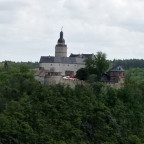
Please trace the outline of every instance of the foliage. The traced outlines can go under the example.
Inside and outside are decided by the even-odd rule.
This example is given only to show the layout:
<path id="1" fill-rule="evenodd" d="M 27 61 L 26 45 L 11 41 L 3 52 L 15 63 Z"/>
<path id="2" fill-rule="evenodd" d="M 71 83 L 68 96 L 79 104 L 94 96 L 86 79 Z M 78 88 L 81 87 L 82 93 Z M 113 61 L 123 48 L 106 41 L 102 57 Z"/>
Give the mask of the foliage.
<path id="1" fill-rule="evenodd" d="M 140 84 L 143 83 L 144 83 L 144 68 L 132 68 L 126 71 L 126 76 L 129 80 L 130 79 L 136 83 Z"/>
<path id="2" fill-rule="evenodd" d="M 107 59 L 106 61 L 106 55 L 104 53 L 100 52 L 98 52 L 96 56 L 95 54 L 95 56 L 88 59 L 86 59 L 86 68 L 89 74 L 96 74 L 98 80 L 100 80 L 103 73 L 107 71 L 109 67 L 109 63 Z"/>
<path id="3" fill-rule="evenodd" d="M 77 144 L 140 144 L 144 143 L 144 124 L 143 126 L 144 118 L 144 94 L 143 83 L 140 84 L 134 81 L 128 76 L 125 83 L 121 89 L 114 89 L 102 83 L 96 82 L 91 83 L 88 87 L 80 85 L 76 86 L 75 89 L 68 87 L 64 87 L 60 85 L 48 86 L 41 85 L 39 82 L 34 79 L 32 73 L 26 65 L 21 65 L 17 67 L 0 68 L 0 144 L 5 144 Z"/>
<path id="4" fill-rule="evenodd" d="M 100 81 L 101 78 L 103 73 L 107 71 L 109 67 L 109 63 L 107 59 L 106 61 L 106 55 L 104 53 L 100 52 L 99 52 L 95 55 L 94 56 L 94 57 L 89 58 L 85 60 L 86 66 L 86 68 L 83 68 L 77 71 L 76 77 L 82 80 L 87 80 L 87 77 L 91 82 L 91 77 L 95 77 L 96 81 Z"/>
<path id="5" fill-rule="evenodd" d="M 0 65 L 1 69 L 3 67 L 10 67 L 14 68 L 15 67 L 16 68 L 22 66 L 20 65 L 24 65 L 30 68 L 31 69 L 38 69 L 39 67 L 39 63 L 37 62 L 19 62 L 7 61 L 3 61 L 5 62 L 1 62 Z"/>
<path id="6" fill-rule="evenodd" d="M 126 59 L 124 60 L 113 60 L 114 65 L 120 65 L 126 70 L 132 68 L 144 68 L 144 60 L 142 59 Z"/>
<path id="7" fill-rule="evenodd" d="M 88 83 L 92 83 L 97 81 L 97 75 L 93 74 L 89 74 L 91 75 L 88 75 L 87 81 Z"/>
<path id="8" fill-rule="evenodd" d="M 98 80 L 100 80 L 103 73 L 107 71 L 109 67 L 109 63 L 107 59 L 106 61 L 106 54 L 102 53 L 103 52 L 98 52 L 96 56 L 95 57 L 94 62 L 95 60 L 96 69 L 96 73 Z"/>
<path id="9" fill-rule="evenodd" d="M 88 74 L 87 70 L 84 68 L 79 69 L 76 73 L 76 77 L 81 80 L 87 80 Z"/>

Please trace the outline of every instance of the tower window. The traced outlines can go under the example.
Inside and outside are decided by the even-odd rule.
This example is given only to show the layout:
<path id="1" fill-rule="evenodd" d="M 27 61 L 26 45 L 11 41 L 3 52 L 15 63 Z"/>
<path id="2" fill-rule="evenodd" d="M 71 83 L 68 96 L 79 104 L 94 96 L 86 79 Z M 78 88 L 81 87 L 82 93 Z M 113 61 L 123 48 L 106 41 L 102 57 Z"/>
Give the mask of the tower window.
<path id="1" fill-rule="evenodd" d="M 52 67 L 52 64 L 51 65 Z"/>

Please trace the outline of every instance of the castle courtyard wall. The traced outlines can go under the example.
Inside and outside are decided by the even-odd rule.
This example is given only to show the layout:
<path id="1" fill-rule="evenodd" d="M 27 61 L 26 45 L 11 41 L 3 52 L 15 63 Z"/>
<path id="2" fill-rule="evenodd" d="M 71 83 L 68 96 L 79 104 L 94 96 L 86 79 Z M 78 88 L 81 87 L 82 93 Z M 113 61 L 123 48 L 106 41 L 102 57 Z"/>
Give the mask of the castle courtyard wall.
<path id="1" fill-rule="evenodd" d="M 84 85 L 85 83 L 86 82 L 76 79 L 65 79 L 61 76 L 47 76 L 46 78 L 45 76 L 44 84 L 47 85 L 51 85 L 60 84 L 64 86 L 71 86 L 69 87 L 73 88 L 77 85 Z"/>
<path id="2" fill-rule="evenodd" d="M 59 63 L 40 63 L 40 68 L 44 68 L 44 69 L 49 71 L 52 72 L 62 72 L 62 75 L 65 76 L 65 71 L 73 71 L 75 75 L 78 69 L 79 71 L 80 68 L 84 68 L 86 66 L 83 64 L 73 64 Z"/>

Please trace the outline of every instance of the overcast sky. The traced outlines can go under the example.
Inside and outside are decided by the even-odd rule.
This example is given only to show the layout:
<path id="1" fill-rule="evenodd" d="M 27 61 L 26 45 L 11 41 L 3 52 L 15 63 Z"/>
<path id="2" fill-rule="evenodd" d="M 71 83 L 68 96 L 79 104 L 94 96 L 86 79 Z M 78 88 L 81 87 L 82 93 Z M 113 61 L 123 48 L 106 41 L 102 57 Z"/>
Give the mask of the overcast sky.
<path id="1" fill-rule="evenodd" d="M 55 46 L 59 37 L 59 33 L 61 29 L 61 26 L 63 26 L 64 38 L 68 47 L 68 55 L 71 53 L 93 53 L 95 54 L 99 51 L 106 53 L 108 59 L 117 59 L 144 58 L 144 0 L 0 0 L 0 61 L 8 60 L 17 61 L 39 61 L 40 56 L 55 56 Z"/>

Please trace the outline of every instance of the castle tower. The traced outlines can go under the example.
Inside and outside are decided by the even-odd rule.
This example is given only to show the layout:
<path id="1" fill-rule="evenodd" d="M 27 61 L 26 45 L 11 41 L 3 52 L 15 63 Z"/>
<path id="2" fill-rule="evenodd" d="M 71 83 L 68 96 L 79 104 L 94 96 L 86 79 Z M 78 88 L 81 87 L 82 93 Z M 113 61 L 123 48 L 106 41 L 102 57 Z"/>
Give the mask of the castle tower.
<path id="1" fill-rule="evenodd" d="M 56 46 L 55 47 L 55 57 L 67 57 L 67 45 L 65 44 L 65 40 L 63 38 L 63 33 L 61 30 L 60 34 L 60 38 L 59 38 Z"/>

